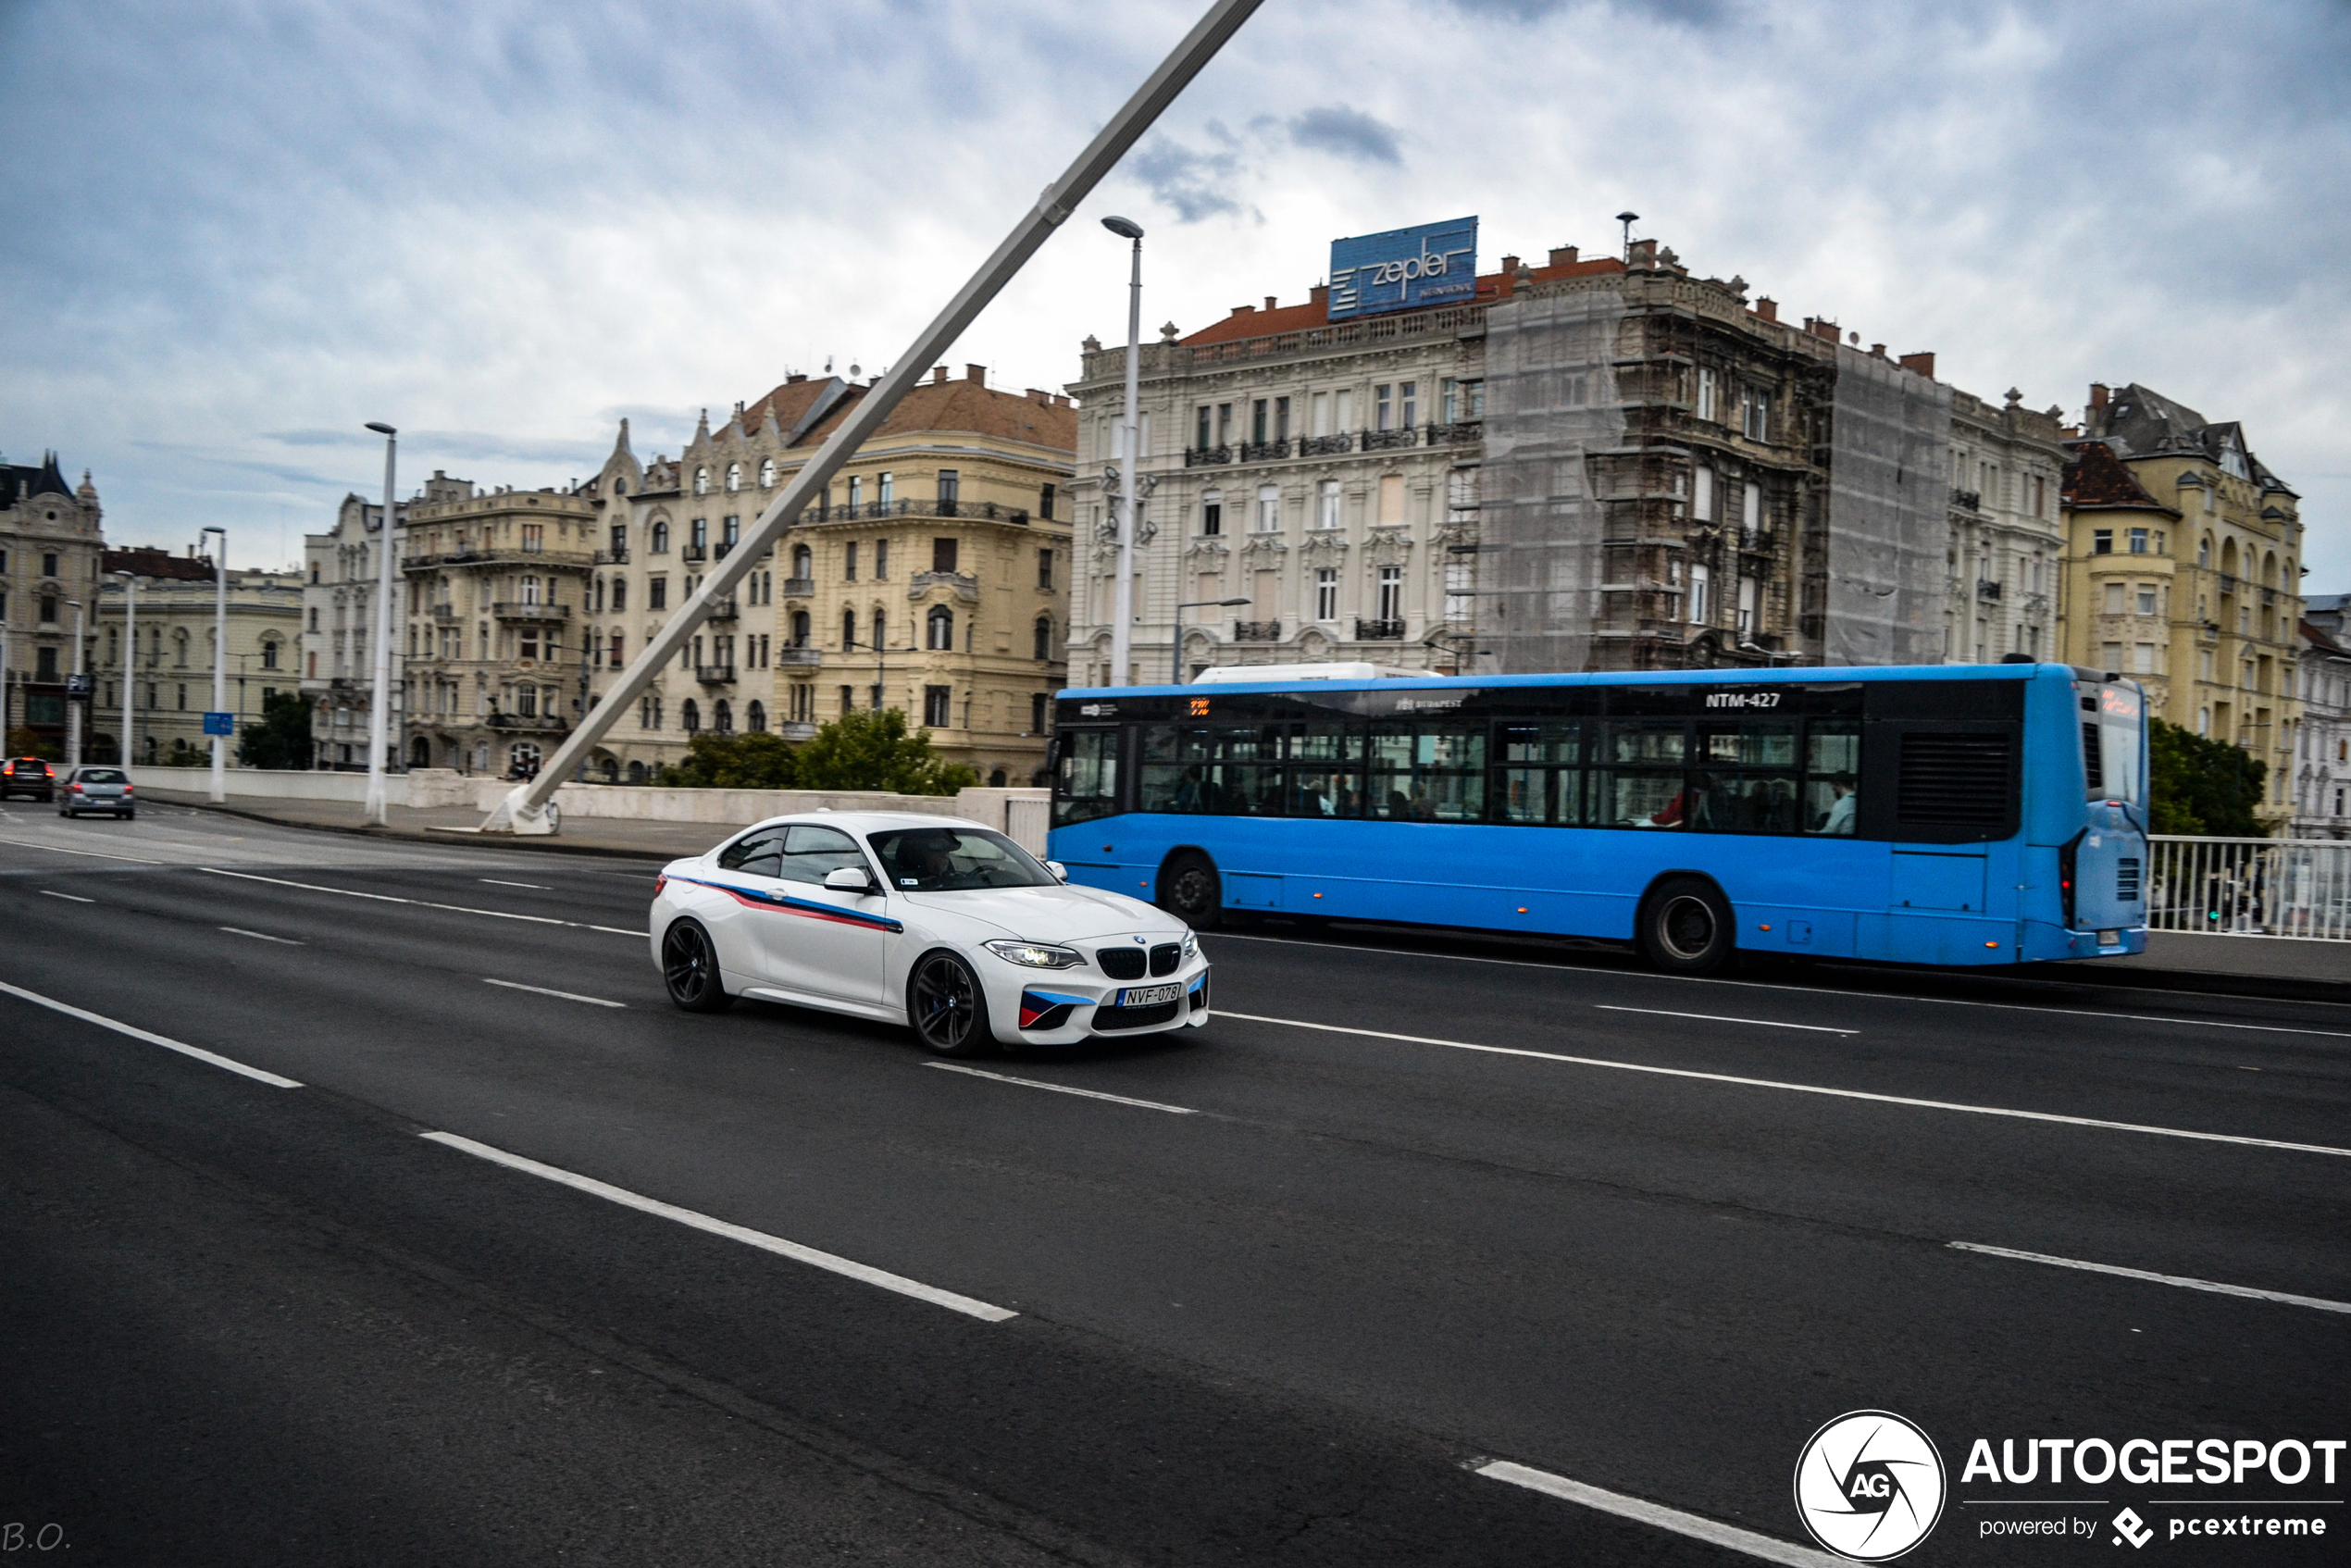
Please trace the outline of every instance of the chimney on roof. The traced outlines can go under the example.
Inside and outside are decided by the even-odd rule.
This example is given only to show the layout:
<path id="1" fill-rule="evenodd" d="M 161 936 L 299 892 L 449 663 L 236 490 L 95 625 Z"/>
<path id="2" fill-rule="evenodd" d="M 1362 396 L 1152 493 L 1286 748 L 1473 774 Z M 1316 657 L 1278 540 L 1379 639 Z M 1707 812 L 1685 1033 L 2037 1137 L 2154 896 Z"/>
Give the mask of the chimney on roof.
<path id="1" fill-rule="evenodd" d="M 1549 265 L 1553 268 L 1572 267 L 1577 263 L 1579 247 L 1574 246 L 1551 248 L 1549 253 Z"/>
<path id="2" fill-rule="evenodd" d="M 790 385 L 802 383 L 809 378 L 803 373 L 794 373 L 788 375 L 786 384 Z"/>
<path id="3" fill-rule="evenodd" d="M 1752 312 L 1762 320 L 1775 323 L 1777 319 L 1777 301 L 1766 296 L 1758 298 Z"/>
<path id="4" fill-rule="evenodd" d="M 1885 345 L 1881 342 L 1872 344 L 1870 352 L 1872 357 L 1877 357 L 1882 359 L 1885 357 Z"/>
<path id="5" fill-rule="evenodd" d="M 1931 352 L 1904 355 L 1899 357 L 1899 364 L 1905 368 L 1915 372 L 1929 380 L 1934 380 L 1935 355 Z"/>
<path id="6" fill-rule="evenodd" d="M 1633 242 L 1629 249 L 1629 266 L 1632 269 L 1654 270 L 1658 264 L 1658 242 L 1653 239 Z"/>
<path id="7" fill-rule="evenodd" d="M 1514 255 L 1506 255 L 1500 259 L 1500 269 L 1505 276 L 1514 276 L 1518 270 L 1521 258 Z"/>
<path id="8" fill-rule="evenodd" d="M 1329 292 L 1328 286 L 1325 284 L 1318 284 L 1309 289 L 1309 304 L 1327 309 L 1327 302 Z"/>
<path id="9" fill-rule="evenodd" d="M 1838 341 L 1840 334 L 1837 324 L 1825 318 L 1809 317 L 1805 319 L 1805 331 L 1819 339 L 1834 343 Z"/>
<path id="10" fill-rule="evenodd" d="M 967 363 L 965 368 L 966 380 L 972 383 L 984 385 L 986 379 L 986 367 L 979 365 Z"/>
<path id="11" fill-rule="evenodd" d="M 935 385 L 946 382 L 948 373 L 946 366 L 939 366 L 933 368 L 932 380 Z"/>
<path id="12" fill-rule="evenodd" d="M 2109 388 L 2104 383 L 2091 383 L 2089 390 L 2089 408 L 2095 413 L 2102 413 L 2108 405 L 2109 397 Z"/>
<path id="13" fill-rule="evenodd" d="M 1050 406 L 1051 393 L 1042 389 L 1029 388 L 1025 390 L 1024 395 L 1028 399 L 1037 403 L 1040 405 Z"/>
<path id="14" fill-rule="evenodd" d="M 1270 313 L 1277 309 L 1277 296 L 1263 296 L 1263 307 L 1266 312 Z"/>
<path id="15" fill-rule="evenodd" d="M 1255 313 L 1256 306 L 1249 305 L 1242 305 L 1232 307 L 1232 316 Z"/>
<path id="16" fill-rule="evenodd" d="M 1066 408 L 1072 406 L 1072 401 L 1066 394 L 1053 394 L 1051 401 L 1054 406 Z"/>

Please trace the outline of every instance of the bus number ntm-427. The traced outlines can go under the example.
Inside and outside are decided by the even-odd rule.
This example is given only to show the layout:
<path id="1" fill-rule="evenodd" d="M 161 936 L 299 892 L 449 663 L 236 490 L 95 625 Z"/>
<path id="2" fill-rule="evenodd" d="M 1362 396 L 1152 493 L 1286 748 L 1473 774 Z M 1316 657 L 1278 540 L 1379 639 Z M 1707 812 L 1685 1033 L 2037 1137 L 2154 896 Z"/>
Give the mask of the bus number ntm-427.
<path id="1" fill-rule="evenodd" d="M 1735 709 L 1766 710 L 1777 707 L 1781 702 L 1783 693 L 1772 691 L 1708 693 L 1704 701 L 1707 709 Z"/>

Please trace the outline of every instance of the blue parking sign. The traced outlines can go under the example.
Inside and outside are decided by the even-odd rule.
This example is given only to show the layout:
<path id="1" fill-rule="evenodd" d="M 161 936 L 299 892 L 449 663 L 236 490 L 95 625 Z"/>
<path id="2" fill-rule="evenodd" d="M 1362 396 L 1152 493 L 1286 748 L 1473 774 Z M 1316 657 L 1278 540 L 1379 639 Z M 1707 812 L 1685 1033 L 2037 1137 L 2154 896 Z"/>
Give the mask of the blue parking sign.
<path id="1" fill-rule="evenodd" d="M 208 736 L 233 737 L 233 715 L 227 712 L 206 711 L 203 716 L 203 733 Z"/>

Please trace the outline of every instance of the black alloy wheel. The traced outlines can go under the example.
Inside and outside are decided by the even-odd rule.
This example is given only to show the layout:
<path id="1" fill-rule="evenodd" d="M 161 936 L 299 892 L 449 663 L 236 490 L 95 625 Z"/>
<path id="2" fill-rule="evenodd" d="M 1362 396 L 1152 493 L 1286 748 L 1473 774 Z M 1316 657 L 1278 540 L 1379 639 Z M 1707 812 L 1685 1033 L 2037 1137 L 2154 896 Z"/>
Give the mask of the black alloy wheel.
<path id="1" fill-rule="evenodd" d="M 1656 887 L 1643 905 L 1638 930 L 1640 945 L 1652 963 L 1670 973 L 1709 976 L 1728 969 L 1736 959 L 1735 917 L 1726 899 L 1711 883 L 1697 877 L 1673 878 Z"/>
<path id="2" fill-rule="evenodd" d="M 1159 886 L 1159 906 L 1183 920 L 1196 931 L 1213 930 L 1225 921 L 1225 913 L 1222 905 L 1221 879 L 1213 864 L 1207 855 L 1196 851 L 1184 851 L 1171 858 L 1162 871 Z"/>
<path id="3" fill-rule="evenodd" d="M 971 968 L 957 955 L 942 951 L 927 954 L 915 966 L 908 992 L 908 1020 L 921 1043 L 933 1053 L 948 1057 L 966 1057 L 980 1054 L 993 1043 L 984 994 Z"/>
<path id="4" fill-rule="evenodd" d="M 670 926 L 663 940 L 663 976 L 671 1001 L 681 1010 L 698 1013 L 719 1013 L 729 1007 L 734 1000 L 725 989 L 714 944 L 705 929 L 693 919 L 679 919 Z"/>

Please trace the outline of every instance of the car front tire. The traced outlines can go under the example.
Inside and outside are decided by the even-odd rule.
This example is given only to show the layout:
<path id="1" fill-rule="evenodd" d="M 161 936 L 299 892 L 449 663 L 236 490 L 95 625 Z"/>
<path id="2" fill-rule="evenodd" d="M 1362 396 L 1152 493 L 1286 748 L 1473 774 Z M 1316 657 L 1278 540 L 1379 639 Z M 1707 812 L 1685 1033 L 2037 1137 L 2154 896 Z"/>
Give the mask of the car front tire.
<path id="1" fill-rule="evenodd" d="M 956 954 L 941 950 L 925 955 L 915 965 L 908 989 L 908 1019 L 914 1033 L 926 1049 L 941 1057 L 960 1058 L 981 1054 L 995 1043 L 989 1021 L 985 993 L 969 965 Z"/>
<path id="2" fill-rule="evenodd" d="M 1698 976 L 1717 974 L 1730 968 L 1736 960 L 1735 915 L 1727 900 L 1711 882 L 1697 877 L 1673 877 L 1657 885 L 1640 909 L 1638 941 L 1644 952 L 1657 967 L 1671 973 Z"/>
<path id="3" fill-rule="evenodd" d="M 662 973 L 671 1002 L 684 1012 L 713 1014 L 726 1011 L 735 999 L 724 989 L 715 948 L 704 927 L 689 917 L 676 920 L 664 935 Z"/>

